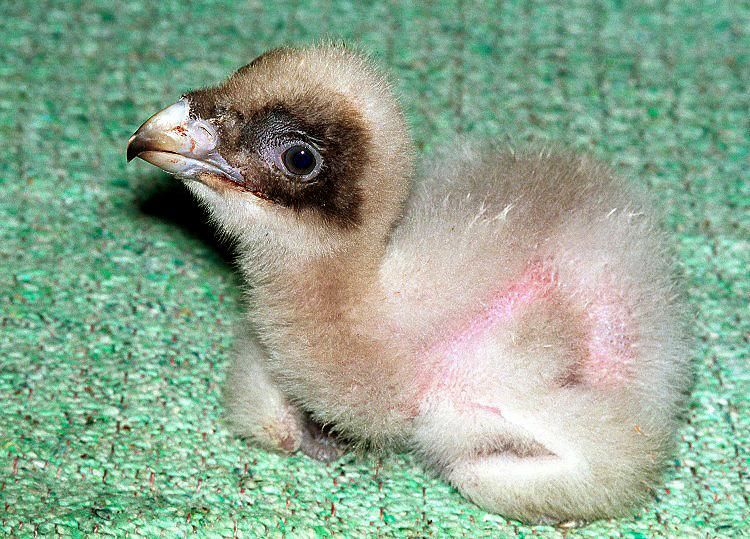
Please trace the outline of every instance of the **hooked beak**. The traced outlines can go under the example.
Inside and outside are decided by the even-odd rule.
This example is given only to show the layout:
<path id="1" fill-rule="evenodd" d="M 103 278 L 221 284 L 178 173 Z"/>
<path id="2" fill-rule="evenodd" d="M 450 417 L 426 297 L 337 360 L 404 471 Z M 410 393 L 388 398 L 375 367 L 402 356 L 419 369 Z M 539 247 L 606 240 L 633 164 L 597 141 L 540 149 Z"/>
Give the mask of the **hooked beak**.
<path id="1" fill-rule="evenodd" d="M 242 186 L 243 178 L 240 172 L 229 164 L 220 154 L 217 149 L 219 139 L 217 130 L 210 122 L 197 118 L 190 118 L 190 106 L 188 101 L 184 98 L 150 117 L 129 139 L 127 147 L 127 162 L 138 157 L 182 179 L 188 179 L 206 182 L 206 175 L 213 178 L 218 177 Z"/>

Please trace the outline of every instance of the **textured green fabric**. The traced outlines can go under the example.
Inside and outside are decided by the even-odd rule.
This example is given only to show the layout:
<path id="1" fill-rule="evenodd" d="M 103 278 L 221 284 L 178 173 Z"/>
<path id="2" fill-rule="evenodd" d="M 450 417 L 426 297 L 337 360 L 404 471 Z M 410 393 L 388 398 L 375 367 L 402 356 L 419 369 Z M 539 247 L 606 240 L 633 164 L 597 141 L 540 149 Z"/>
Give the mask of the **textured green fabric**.
<path id="1" fill-rule="evenodd" d="M 747 1 L 685 2 L 504 2 L 458 1 L 363 3 L 333 0 L 295 1 L 283 8 L 264 2 L 134 2 L 0 2 L 0 365 L 0 532 L 18 536 L 108 534 L 170 537 L 197 532 L 204 536 L 428 536 L 529 536 L 568 537 L 734 536 L 748 533 L 750 429 L 749 311 L 750 165 L 750 6 Z M 241 297 L 228 250 L 215 242 L 200 213 L 174 180 L 143 162 L 126 167 L 124 151 L 128 136 L 146 117 L 191 88 L 215 82 L 271 46 L 289 42 L 304 43 L 325 36 L 358 42 L 393 73 L 420 149 L 435 148 L 458 132 L 559 142 L 591 152 L 655 193 L 662 203 L 686 279 L 695 332 L 696 385 L 674 463 L 653 502 L 631 518 L 598 522 L 576 530 L 525 526 L 479 510 L 408 456 L 348 456 L 328 466 L 300 457 L 287 458 L 260 451 L 231 436 L 221 420 L 221 388 L 233 340 L 232 329 L 241 312 Z"/>

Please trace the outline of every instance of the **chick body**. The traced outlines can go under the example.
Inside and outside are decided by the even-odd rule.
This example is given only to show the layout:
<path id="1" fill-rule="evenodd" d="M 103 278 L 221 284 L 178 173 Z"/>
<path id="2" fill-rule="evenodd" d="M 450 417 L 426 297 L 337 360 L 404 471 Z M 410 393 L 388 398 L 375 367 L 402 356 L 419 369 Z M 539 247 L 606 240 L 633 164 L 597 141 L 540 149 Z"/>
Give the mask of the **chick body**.
<path id="1" fill-rule="evenodd" d="M 273 188 L 258 198 L 257 186 L 222 190 L 204 178 L 188 178 L 187 185 L 208 205 L 218 225 L 237 241 L 240 267 L 251 284 L 248 330 L 228 379 L 227 405 L 234 430 L 271 449 L 327 455 L 305 427 L 306 415 L 357 442 L 415 450 L 471 500 L 490 511 L 525 520 L 590 519 L 622 513 L 644 498 L 669 456 L 689 369 L 666 243 L 648 203 L 608 169 L 587 158 L 564 152 L 518 151 L 459 143 L 421 174 L 411 188 L 411 149 L 401 115 L 382 78 L 360 57 L 338 47 L 277 51 L 244 68 L 219 88 L 185 96 L 199 117 L 230 130 L 212 107 L 236 105 L 245 121 L 279 94 L 324 118 L 350 105 L 347 125 L 363 126 L 346 134 L 367 152 L 347 189 L 357 189 L 341 208 L 357 208 L 357 217 L 332 224 L 328 211 L 341 198 L 321 197 L 317 209 L 295 207 L 294 196 L 308 187 L 298 184 L 288 197 L 289 205 L 271 200 Z M 234 154 L 246 150 L 237 145 L 219 149 L 237 178 L 253 167 Z M 324 129 L 318 149 L 330 164 Z"/>
<path id="2" fill-rule="evenodd" d="M 688 374 L 679 307 L 670 275 L 669 255 L 648 204 L 608 170 L 586 158 L 563 153 L 519 153 L 491 151 L 482 154 L 470 149 L 443 168 L 452 172 L 422 186 L 393 242 L 412 257 L 397 256 L 402 275 L 421 275 L 425 282 L 413 288 L 438 291 L 422 309 L 436 317 L 415 333 L 437 336 L 421 349 L 430 351 L 423 377 L 432 379 L 416 423 L 415 439 L 425 458 L 436 465 L 463 493 L 483 507 L 525 520 L 588 519 L 620 513 L 644 496 L 668 456 Z"/>
<path id="3" fill-rule="evenodd" d="M 294 282 L 287 271 L 278 286 L 260 287 L 253 317 L 271 351 L 267 365 L 283 393 L 322 423 L 330 423 L 351 438 L 383 446 L 398 445 L 414 448 L 468 497 L 488 510 L 525 520 L 589 519 L 622 512 L 645 496 L 669 454 L 687 372 L 679 319 L 662 238 L 642 202 L 606 169 L 586 159 L 563 154 L 491 152 L 482 157 L 473 150 L 466 151 L 465 160 L 450 159 L 457 175 L 428 179 L 415 192 L 382 255 L 372 267 L 351 254 L 304 264 Z"/>

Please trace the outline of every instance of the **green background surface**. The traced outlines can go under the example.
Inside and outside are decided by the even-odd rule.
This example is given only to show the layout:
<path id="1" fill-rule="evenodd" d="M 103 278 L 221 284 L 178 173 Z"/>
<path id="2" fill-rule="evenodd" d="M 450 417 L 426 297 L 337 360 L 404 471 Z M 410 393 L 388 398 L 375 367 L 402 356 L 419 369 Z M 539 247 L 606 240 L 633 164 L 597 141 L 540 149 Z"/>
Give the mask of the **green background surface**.
<path id="1" fill-rule="evenodd" d="M 520 536 L 571 537 L 734 536 L 749 532 L 750 370 L 748 366 L 750 231 L 750 57 L 750 5 L 746 2 L 501 2 L 455 1 L 375 3 L 321 0 L 275 5 L 265 2 L 0 2 L 0 429 L 0 532 L 13 535 L 119 535 L 172 537 L 197 532 L 204 536 Z M 222 422 L 221 390 L 242 302 L 228 249 L 216 243 L 201 213 L 173 179 L 142 162 L 126 167 L 124 152 L 128 137 L 145 118 L 191 88 L 216 82 L 266 49 L 282 43 L 306 43 L 326 35 L 359 43 L 393 74 L 420 150 L 429 151 L 459 133 L 559 142 L 594 154 L 654 193 L 662 203 L 686 279 L 689 304 L 694 315 L 696 383 L 674 461 L 653 502 L 631 518 L 598 522 L 576 530 L 526 526 L 480 511 L 406 455 L 348 457 L 330 465 L 262 452 L 231 436 Z"/>

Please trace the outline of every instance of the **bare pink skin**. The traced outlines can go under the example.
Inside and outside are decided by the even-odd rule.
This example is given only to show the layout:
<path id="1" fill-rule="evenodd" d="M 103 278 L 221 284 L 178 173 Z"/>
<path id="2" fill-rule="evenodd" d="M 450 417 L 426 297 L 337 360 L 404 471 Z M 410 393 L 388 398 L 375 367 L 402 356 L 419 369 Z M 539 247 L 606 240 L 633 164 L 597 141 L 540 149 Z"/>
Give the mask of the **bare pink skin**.
<path id="1" fill-rule="evenodd" d="M 548 294 L 556 285 L 554 274 L 538 263 L 530 267 L 521 279 L 493 295 L 487 303 L 486 307 L 475 314 L 461 327 L 445 339 L 435 342 L 426 353 L 430 355 L 437 354 L 445 356 L 451 366 L 449 369 L 455 368 L 457 359 L 465 355 L 474 346 L 479 338 L 490 330 L 515 318 L 523 307 L 546 298 Z"/>
<path id="2" fill-rule="evenodd" d="M 618 292 L 607 286 L 598 288 L 594 299 L 587 311 L 590 328 L 588 340 L 588 356 L 582 368 L 583 382 L 593 386 L 618 385 L 626 383 L 629 378 L 629 370 L 635 359 L 634 340 L 634 321 Z"/>
<path id="3" fill-rule="evenodd" d="M 556 272 L 549 262 L 536 262 L 531 264 L 518 280 L 493 294 L 482 308 L 445 336 L 436 340 L 422 352 L 426 359 L 418 376 L 419 402 L 432 389 L 446 390 L 457 380 L 465 379 L 464 372 L 467 366 L 461 362 L 462 358 L 471 357 L 487 335 L 521 316 L 525 309 L 537 303 L 549 301 L 553 293 L 559 291 Z M 620 385 L 627 382 L 629 365 L 635 359 L 634 350 L 633 322 L 622 299 L 616 291 L 605 285 L 596 289 L 593 301 L 586 306 L 584 326 L 588 328 L 585 345 L 586 355 L 582 360 L 576 372 L 577 383 L 592 386 Z M 501 410 L 496 406 L 464 400 L 464 405 L 501 415 Z"/>

